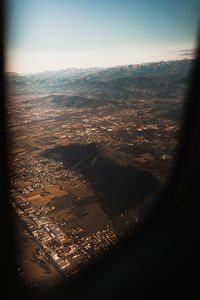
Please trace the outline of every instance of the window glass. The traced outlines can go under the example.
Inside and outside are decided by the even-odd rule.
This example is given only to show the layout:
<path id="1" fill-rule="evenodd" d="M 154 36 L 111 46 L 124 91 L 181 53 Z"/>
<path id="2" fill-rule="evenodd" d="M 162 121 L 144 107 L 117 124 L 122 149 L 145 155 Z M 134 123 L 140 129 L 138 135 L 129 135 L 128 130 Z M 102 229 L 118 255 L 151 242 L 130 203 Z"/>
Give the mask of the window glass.
<path id="1" fill-rule="evenodd" d="M 156 1 L 111 1 L 9 0 L 7 4 L 6 41 L 6 82 L 9 148 L 9 163 L 11 186 L 10 192 L 17 251 L 17 273 L 23 284 L 30 286 L 51 286 L 58 282 L 63 275 L 67 277 L 76 276 L 83 266 L 89 266 L 94 258 L 98 258 L 109 249 L 118 245 L 120 240 L 134 230 L 141 209 L 157 196 L 161 188 L 168 180 L 178 144 L 178 136 L 183 123 L 182 113 L 185 93 L 192 63 L 194 59 L 200 4 L 196 0 Z"/>

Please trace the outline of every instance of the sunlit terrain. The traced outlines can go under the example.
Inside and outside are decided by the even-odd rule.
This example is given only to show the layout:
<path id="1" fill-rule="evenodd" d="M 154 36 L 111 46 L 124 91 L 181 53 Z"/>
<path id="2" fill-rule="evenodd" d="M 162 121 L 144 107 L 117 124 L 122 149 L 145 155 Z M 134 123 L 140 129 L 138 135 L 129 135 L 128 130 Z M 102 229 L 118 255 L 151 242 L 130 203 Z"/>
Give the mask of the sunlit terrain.
<path id="1" fill-rule="evenodd" d="M 57 283 L 59 278 L 76 276 L 83 266 L 89 265 L 109 249 L 118 245 L 121 239 L 132 232 L 142 209 L 157 195 L 169 176 L 178 140 L 178 134 L 182 125 L 181 117 L 187 78 L 192 61 L 184 60 L 98 69 L 73 69 L 29 75 L 22 75 L 7 73 L 8 110 L 10 149 L 11 199 L 14 210 L 13 215 L 16 224 L 15 228 L 19 255 L 18 260 L 18 274 L 25 284 L 33 286 L 42 285 L 48 286 Z"/>

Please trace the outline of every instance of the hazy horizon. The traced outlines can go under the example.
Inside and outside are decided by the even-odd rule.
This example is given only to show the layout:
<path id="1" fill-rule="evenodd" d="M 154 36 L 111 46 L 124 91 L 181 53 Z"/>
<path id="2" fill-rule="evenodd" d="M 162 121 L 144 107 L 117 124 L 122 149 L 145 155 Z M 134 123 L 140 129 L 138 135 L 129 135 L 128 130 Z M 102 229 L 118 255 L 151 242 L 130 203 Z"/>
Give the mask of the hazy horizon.
<path id="1" fill-rule="evenodd" d="M 165 1 L 154 0 L 152 4 L 148 0 L 140 1 L 115 1 L 111 0 L 98 2 L 89 0 L 79 0 L 74 3 L 61 0 L 28 0 L 8 0 L 7 12 L 6 53 L 6 72 L 27 73 L 39 73 L 47 71 L 71 68 L 89 68 L 98 67 L 103 68 L 150 62 L 177 60 L 184 58 L 191 58 L 196 45 L 197 31 L 199 16 L 200 4 L 195 0 L 188 2 L 187 0 Z"/>
<path id="2" fill-rule="evenodd" d="M 191 60 L 195 59 L 194 55 L 194 51 L 193 50 L 191 54 L 188 54 L 188 57 L 183 58 L 166 60 L 150 61 L 146 61 L 141 63 L 125 64 L 120 64 L 111 66 L 99 67 L 101 66 L 83 67 L 70 67 L 54 69 L 48 69 L 40 71 L 30 72 L 23 72 L 9 71 L 5 70 L 5 73 L 15 73 L 21 75 L 32 75 L 41 74 L 47 72 L 56 72 L 68 70 L 78 70 L 97 69 L 107 69 L 111 68 L 124 67 L 132 65 L 142 65 L 154 63 L 167 62 L 174 62 L 178 61 Z"/>

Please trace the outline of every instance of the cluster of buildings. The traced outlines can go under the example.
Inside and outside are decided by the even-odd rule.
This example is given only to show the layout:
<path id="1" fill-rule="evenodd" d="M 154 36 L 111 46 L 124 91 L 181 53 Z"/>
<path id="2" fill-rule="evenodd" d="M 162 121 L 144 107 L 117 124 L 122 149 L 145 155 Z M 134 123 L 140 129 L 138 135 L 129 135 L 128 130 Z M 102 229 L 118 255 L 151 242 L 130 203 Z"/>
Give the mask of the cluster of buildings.
<path id="1" fill-rule="evenodd" d="M 82 180 L 82 176 L 75 171 L 69 169 L 65 169 L 62 162 L 58 162 L 51 159 L 42 159 L 38 160 L 30 156 L 30 157 L 12 162 L 10 166 L 11 184 L 15 189 L 18 193 L 26 195 L 33 191 L 37 189 L 41 189 L 47 186 L 56 184 L 56 181 L 61 178 L 68 181 L 72 181 L 76 182 L 78 180 Z"/>
<path id="2" fill-rule="evenodd" d="M 37 242 L 40 256 L 48 258 L 42 261 L 49 266 L 52 263 L 64 275 L 71 276 L 79 272 L 81 267 L 86 264 L 91 263 L 92 259 L 101 255 L 110 247 L 116 245 L 118 240 L 113 230 L 108 226 L 90 235 L 83 234 L 81 238 L 77 235 L 84 229 L 77 228 L 77 233 L 74 234 L 75 229 L 65 232 L 43 212 L 41 208 L 35 206 L 21 196 L 17 196 L 12 203 L 15 210 L 32 238 Z"/>

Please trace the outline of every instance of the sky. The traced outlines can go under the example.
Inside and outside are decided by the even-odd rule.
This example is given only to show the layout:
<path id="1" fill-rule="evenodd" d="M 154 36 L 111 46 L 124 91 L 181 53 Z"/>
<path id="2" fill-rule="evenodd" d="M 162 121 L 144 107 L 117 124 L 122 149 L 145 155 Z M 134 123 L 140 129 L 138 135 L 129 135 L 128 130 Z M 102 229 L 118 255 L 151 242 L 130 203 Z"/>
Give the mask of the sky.
<path id="1" fill-rule="evenodd" d="M 34 73 L 49 70 L 54 70 L 70 68 L 107 67 L 119 65 L 136 64 L 153 61 L 170 60 L 189 58 L 196 46 L 200 16 L 200 0 L 194 0 L 81 0 L 7 0 L 6 37 L 6 71 L 22 73 Z"/>

